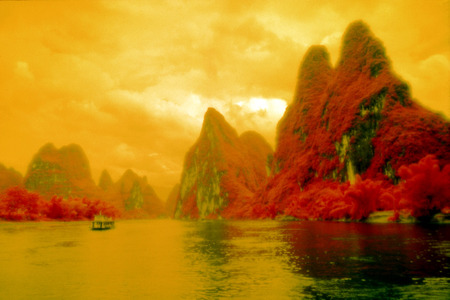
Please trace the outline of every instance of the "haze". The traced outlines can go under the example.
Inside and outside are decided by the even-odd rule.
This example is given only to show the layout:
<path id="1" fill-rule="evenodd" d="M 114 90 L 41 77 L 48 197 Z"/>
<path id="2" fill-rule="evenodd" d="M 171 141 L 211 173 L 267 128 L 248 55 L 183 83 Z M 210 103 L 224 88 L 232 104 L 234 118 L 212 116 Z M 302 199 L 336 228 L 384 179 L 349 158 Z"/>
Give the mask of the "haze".
<path id="1" fill-rule="evenodd" d="M 413 96 L 424 106 L 449 118 L 450 114 L 450 92 L 449 1 L 305 1 L 238 1 L 24 1 L 0 2 L 0 127 L 1 131 L 0 162 L 25 174 L 29 162 L 38 149 L 49 141 L 59 147 L 72 143 L 81 145 L 90 160 L 93 178 L 97 181 L 101 171 L 106 168 L 116 181 L 128 167 L 145 176 L 163 200 L 180 177 L 184 156 L 198 136 L 206 109 L 213 105 L 239 133 L 253 129 L 260 133 L 275 147 L 276 126 L 294 92 L 298 67 L 307 48 L 314 44 L 325 44 L 334 62 L 338 60 L 340 39 L 347 25 L 354 20 L 363 19 L 383 42 L 397 74 L 410 84 Z"/>

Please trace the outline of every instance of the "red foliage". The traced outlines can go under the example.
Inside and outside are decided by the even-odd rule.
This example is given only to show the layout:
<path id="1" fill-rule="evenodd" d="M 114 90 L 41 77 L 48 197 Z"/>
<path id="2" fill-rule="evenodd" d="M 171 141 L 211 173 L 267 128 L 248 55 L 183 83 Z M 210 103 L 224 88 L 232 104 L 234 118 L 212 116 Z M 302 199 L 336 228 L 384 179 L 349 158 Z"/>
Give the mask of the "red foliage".
<path id="1" fill-rule="evenodd" d="M 374 156 L 370 166 L 365 175 L 374 178 L 388 161 L 394 170 L 399 170 L 400 166 L 418 162 L 422 158 L 429 154 L 434 154 L 440 161 L 441 166 L 450 163 L 450 140 L 449 123 L 444 120 L 439 116 L 413 103 L 408 107 L 404 107 L 397 103 L 396 105 L 392 106 L 380 124 L 380 128 L 376 136 L 372 141 L 375 151 L 378 155 Z"/>
<path id="2" fill-rule="evenodd" d="M 434 155 L 428 155 L 415 164 L 400 167 L 398 174 L 403 179 L 397 186 L 388 181 L 382 180 L 363 179 L 357 174 L 355 184 L 344 183 L 340 184 L 334 181 L 322 181 L 318 180 L 308 185 L 306 189 L 290 195 L 285 201 L 290 204 L 281 212 L 275 202 L 268 202 L 264 204 L 254 204 L 251 210 L 247 216 L 251 218 L 274 218 L 277 214 L 281 214 L 295 217 L 299 219 L 319 220 L 334 220 L 338 219 L 363 220 L 375 211 L 394 210 L 394 214 L 391 218 L 392 221 L 398 220 L 401 211 L 419 219 L 431 218 L 435 213 L 450 211 L 450 164 L 439 168 L 439 162 Z"/>
<path id="3" fill-rule="evenodd" d="M 274 203 L 271 203 L 267 205 L 256 204 L 252 207 L 251 214 L 252 217 L 253 215 L 253 218 L 257 218 L 264 219 L 268 218 L 272 219 L 276 217 L 278 213 L 278 209 Z"/>
<path id="4" fill-rule="evenodd" d="M 66 221 L 85 220 L 90 220 L 97 214 L 101 213 L 111 217 L 119 217 L 119 211 L 113 206 L 104 201 L 75 198 L 70 198 L 65 200 L 61 197 L 55 196 L 49 201 L 45 201 L 39 194 L 29 192 L 21 187 L 14 187 L 0 195 L 0 219 L 15 221 L 38 220 L 62 220 Z"/>
<path id="5" fill-rule="evenodd" d="M 182 209 L 182 213 L 180 217 L 187 217 L 189 216 L 190 218 L 197 219 L 199 218 L 199 210 L 197 206 L 196 200 L 195 193 L 192 193 L 188 199 L 184 202 Z"/>
<path id="6" fill-rule="evenodd" d="M 18 187 L 12 187 L 0 195 L 0 219 L 10 220 L 14 221 L 37 220 L 42 217 L 40 209 L 43 205 L 43 201 L 39 195 L 35 193 L 28 193 L 25 189 Z"/>
<path id="7" fill-rule="evenodd" d="M 428 155 L 416 164 L 412 164 L 408 166 L 402 166 L 398 172 L 400 176 L 405 181 L 399 186 L 402 196 L 399 200 L 398 204 L 396 205 L 398 209 L 407 209 L 411 211 L 411 215 L 417 218 L 427 217 L 446 208 L 450 207 L 450 164 L 445 165 L 442 169 L 439 166 L 439 162 L 434 155 Z"/>
<path id="8" fill-rule="evenodd" d="M 104 215 L 112 217 L 116 217 L 120 214 L 117 209 L 111 205 L 103 201 L 97 200 L 90 200 L 86 198 L 78 199 L 80 198 L 70 198 L 65 201 L 62 197 L 54 196 L 49 202 L 45 202 L 45 206 L 43 208 L 46 214 L 49 219 L 70 220 L 81 220 L 92 219 L 97 214 L 101 213 Z"/>
<path id="9" fill-rule="evenodd" d="M 391 70 L 381 42 L 373 36 L 368 27 L 361 22 L 355 22 L 349 28 L 343 39 L 341 58 L 336 68 L 332 69 L 328 61 L 328 55 L 324 47 L 312 47 L 306 54 L 301 66 L 294 100 L 287 109 L 277 128 L 277 146 L 271 168 L 272 172 L 265 187 L 255 193 L 253 203 L 257 207 L 247 213 L 250 218 L 271 217 L 278 215 L 288 215 L 303 219 L 348 219 L 359 220 L 367 218 L 371 212 L 379 210 L 408 210 L 416 217 L 427 216 L 448 206 L 449 196 L 447 187 L 450 183 L 445 165 L 450 164 L 450 124 L 440 116 L 428 111 L 412 101 L 407 85 L 398 79 Z M 350 164 L 357 175 L 356 182 L 352 185 L 343 182 L 350 178 L 347 168 Z M 420 167 L 413 166 L 428 154 L 435 154 L 436 160 L 426 158 L 419 163 Z M 276 214 L 268 214 L 269 208 L 276 208 Z M 403 182 L 395 186 L 401 176 Z"/>
<path id="10" fill-rule="evenodd" d="M 356 177 L 356 182 L 354 185 L 350 185 L 348 189 L 344 192 L 344 198 L 351 206 L 349 213 L 350 218 L 357 220 L 363 219 L 368 217 L 370 213 L 382 209 L 380 201 L 381 194 L 383 193 L 383 183 L 380 181 L 375 181 L 368 179 L 363 181 L 358 174 Z"/>

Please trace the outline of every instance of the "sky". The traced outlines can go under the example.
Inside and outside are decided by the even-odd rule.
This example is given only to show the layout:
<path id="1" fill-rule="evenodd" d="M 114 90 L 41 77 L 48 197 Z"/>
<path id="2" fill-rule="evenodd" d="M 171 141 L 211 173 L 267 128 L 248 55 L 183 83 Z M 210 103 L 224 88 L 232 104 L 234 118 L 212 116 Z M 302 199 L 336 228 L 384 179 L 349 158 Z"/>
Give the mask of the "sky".
<path id="1" fill-rule="evenodd" d="M 298 69 L 303 56 L 310 45 L 323 44 L 328 48 L 334 65 L 338 59 L 342 34 L 350 22 L 361 19 L 365 21 L 377 37 L 383 42 L 396 74 L 410 85 L 413 96 L 420 104 L 450 119 L 450 92 L 449 1 L 429 0 L 336 1 L 332 0 L 184 1 L 0 1 L 0 163 L 17 170 L 24 175 L 33 156 L 44 144 L 51 142 L 58 148 L 71 143 L 80 144 L 89 159 L 93 178 L 97 182 L 102 170 L 107 169 L 115 181 L 129 168 L 148 180 L 163 201 L 180 178 L 185 154 L 199 136 L 204 114 L 209 106 L 216 108 L 239 133 L 249 130 L 258 131 L 275 148 L 276 125 L 293 97 Z"/>

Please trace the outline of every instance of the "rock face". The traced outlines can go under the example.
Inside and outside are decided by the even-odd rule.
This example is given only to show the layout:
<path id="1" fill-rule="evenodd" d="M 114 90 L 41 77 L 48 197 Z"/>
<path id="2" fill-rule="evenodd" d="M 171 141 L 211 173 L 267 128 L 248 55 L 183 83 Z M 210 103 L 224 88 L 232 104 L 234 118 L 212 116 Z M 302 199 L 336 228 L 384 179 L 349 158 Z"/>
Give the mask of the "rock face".
<path id="1" fill-rule="evenodd" d="M 266 180 L 266 172 L 265 167 L 268 156 L 272 154 L 271 148 L 259 134 L 252 132 L 244 133 L 240 138 L 235 129 L 230 126 L 221 114 L 210 107 L 205 114 L 202 129 L 199 138 L 186 155 L 181 180 L 180 191 L 175 212 L 175 218 L 213 218 L 221 216 L 229 217 L 237 215 L 237 210 L 244 205 L 257 189 Z"/>
<path id="2" fill-rule="evenodd" d="M 141 177 L 131 170 L 127 170 L 118 181 L 114 185 L 114 201 L 117 207 L 123 211 L 123 216 L 127 218 L 154 218 L 164 214 L 164 207 L 161 201 L 156 194 L 153 189 L 148 183 L 146 177 Z"/>
<path id="3" fill-rule="evenodd" d="M 450 144 L 449 123 L 438 115 L 428 111 L 412 100 L 408 85 L 395 76 L 392 71 L 382 43 L 374 37 L 368 26 L 359 20 L 349 26 L 342 40 L 341 56 L 336 68 L 332 68 L 327 50 L 322 46 L 313 46 L 307 52 L 300 67 L 296 92 L 293 101 L 288 107 L 278 126 L 277 146 L 271 166 L 271 176 L 265 188 L 258 192 L 255 202 L 273 208 L 275 214 L 285 214 L 288 206 L 297 201 L 299 210 L 311 204 L 303 196 L 303 192 L 319 182 L 355 183 L 356 178 L 387 181 L 394 184 L 398 182 L 398 171 L 401 166 L 416 163 L 428 154 L 434 154 L 442 166 L 450 162 Z"/>
<path id="4" fill-rule="evenodd" d="M 0 192 L 4 191 L 9 188 L 16 186 L 22 186 L 23 184 L 23 178 L 21 174 L 17 171 L 12 168 L 7 168 L 2 164 L 0 164 Z"/>
<path id="5" fill-rule="evenodd" d="M 34 157 L 31 162 L 24 180 L 25 189 L 32 191 L 36 191 L 46 198 L 50 198 L 54 195 L 65 197 L 92 197 L 97 194 L 98 190 L 92 178 L 88 160 L 84 152 L 80 146 L 73 144 L 57 149 L 54 145 L 49 143 L 42 147 Z"/>
<path id="6" fill-rule="evenodd" d="M 180 189 L 180 184 L 176 184 L 172 189 L 167 199 L 165 204 L 165 208 L 166 216 L 171 217 L 171 219 L 174 215 L 176 207 Z"/>

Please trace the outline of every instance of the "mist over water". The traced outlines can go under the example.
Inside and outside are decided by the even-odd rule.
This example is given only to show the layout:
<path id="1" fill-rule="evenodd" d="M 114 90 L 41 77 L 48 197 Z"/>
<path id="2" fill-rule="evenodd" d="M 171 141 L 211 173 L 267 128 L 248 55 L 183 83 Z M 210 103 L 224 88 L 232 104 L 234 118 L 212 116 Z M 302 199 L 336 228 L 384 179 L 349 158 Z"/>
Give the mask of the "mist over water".
<path id="1" fill-rule="evenodd" d="M 402 224 L 378 224 L 318 222 L 236 221 L 213 221 L 195 222 L 167 220 L 117 221 L 116 229 L 102 232 L 90 231 L 88 222 L 0 223 L 0 299 L 95 299 L 99 298 L 126 299 L 294 299 L 302 298 L 339 299 L 357 298 L 370 299 L 402 298 L 445 299 L 450 295 L 449 280 L 450 226 Z"/>

